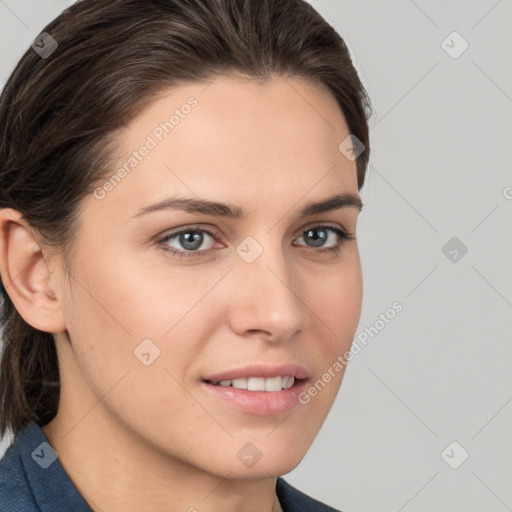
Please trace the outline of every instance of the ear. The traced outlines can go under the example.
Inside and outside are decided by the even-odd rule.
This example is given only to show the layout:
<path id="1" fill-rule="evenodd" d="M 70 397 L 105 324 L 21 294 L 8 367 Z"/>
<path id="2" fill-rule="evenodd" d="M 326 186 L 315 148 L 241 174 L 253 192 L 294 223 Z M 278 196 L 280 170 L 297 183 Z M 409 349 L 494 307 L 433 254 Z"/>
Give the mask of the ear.
<path id="1" fill-rule="evenodd" d="M 61 280 L 51 272 L 40 246 L 31 228 L 22 218 L 22 214 L 14 209 L 4 208 L 0 210 L 0 274 L 4 287 L 18 312 L 29 325 L 43 332 L 56 333 L 66 331 L 65 317 L 58 297 L 62 297 L 61 289 L 54 289 Z M 60 273 L 60 269 L 54 271 Z"/>

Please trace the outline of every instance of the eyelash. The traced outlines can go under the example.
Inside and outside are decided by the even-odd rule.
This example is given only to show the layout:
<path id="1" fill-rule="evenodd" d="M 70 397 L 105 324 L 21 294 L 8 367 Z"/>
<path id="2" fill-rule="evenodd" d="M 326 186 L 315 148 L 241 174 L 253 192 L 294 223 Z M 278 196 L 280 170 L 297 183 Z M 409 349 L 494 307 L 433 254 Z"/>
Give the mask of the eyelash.
<path id="1" fill-rule="evenodd" d="M 177 237 L 182 234 L 193 232 L 208 233 L 212 238 L 216 239 L 217 235 L 214 231 L 205 227 L 188 227 L 188 228 L 169 234 L 159 240 L 158 243 L 162 244 L 162 250 L 177 257 L 194 257 L 203 256 L 211 251 L 216 249 L 210 249 L 199 251 L 182 251 L 165 246 L 164 242 Z M 323 228 L 334 232 L 338 235 L 339 239 L 338 243 L 334 246 L 326 249 L 321 248 L 317 250 L 311 247 L 309 247 L 313 252 L 326 253 L 333 253 L 337 255 L 341 252 L 342 245 L 346 242 L 356 238 L 354 234 L 335 226 L 320 224 L 306 228 L 301 235 L 302 236 L 310 230 Z"/>

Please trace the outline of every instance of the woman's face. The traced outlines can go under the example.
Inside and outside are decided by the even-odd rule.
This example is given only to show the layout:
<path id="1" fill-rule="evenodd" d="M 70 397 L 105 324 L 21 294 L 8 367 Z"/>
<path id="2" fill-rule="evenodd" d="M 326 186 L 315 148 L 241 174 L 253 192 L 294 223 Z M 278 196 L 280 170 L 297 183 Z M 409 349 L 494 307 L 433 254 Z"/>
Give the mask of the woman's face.
<path id="1" fill-rule="evenodd" d="M 104 182 L 83 203 L 79 235 L 72 262 L 71 276 L 61 296 L 71 346 L 63 333 L 57 334 L 62 384 L 59 416 L 73 435 L 86 436 L 100 430 L 105 437 L 121 435 L 155 453 L 220 476 L 230 473 L 232 478 L 265 478 L 289 472 L 300 462 L 316 436 L 338 392 L 343 371 L 332 372 L 333 365 L 349 349 L 361 315 L 362 279 L 357 240 L 344 240 L 337 230 L 355 234 L 359 211 L 357 204 L 331 205 L 331 209 L 306 207 L 346 193 L 358 197 L 355 162 L 338 149 L 349 133 L 336 100 L 323 87 L 298 79 L 275 77 L 264 83 L 223 76 L 206 85 L 183 85 L 166 91 L 134 118 L 120 136 L 121 146 L 109 185 Z M 331 377 L 306 404 L 297 400 L 331 368 Z"/>

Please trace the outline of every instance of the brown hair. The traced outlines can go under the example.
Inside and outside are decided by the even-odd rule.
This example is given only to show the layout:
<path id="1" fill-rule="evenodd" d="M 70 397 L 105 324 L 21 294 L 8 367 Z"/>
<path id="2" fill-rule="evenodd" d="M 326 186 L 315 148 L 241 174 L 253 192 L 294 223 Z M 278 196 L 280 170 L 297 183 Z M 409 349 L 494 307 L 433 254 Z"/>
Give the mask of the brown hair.
<path id="1" fill-rule="evenodd" d="M 370 103 L 343 40 L 316 10 L 303 0 L 81 0 L 69 7 L 43 29 L 59 44 L 45 59 L 33 47 L 27 50 L 7 81 L 0 99 L 0 208 L 12 208 L 18 211 L 44 242 L 62 250 L 66 263 L 78 231 L 80 202 L 112 169 L 110 162 L 116 142 L 115 134 L 162 90 L 182 83 L 205 82 L 220 74 L 237 73 L 256 79 L 263 79 L 271 74 L 304 78 L 326 86 L 338 101 L 349 129 L 365 146 L 356 160 L 358 189 L 363 186 L 369 157 L 368 119 L 370 114 Z M 43 426 L 52 420 L 58 409 L 60 389 L 57 354 L 53 334 L 36 330 L 23 320 L 2 285 L 1 318 L 4 342 L 0 368 L 0 436 L 10 428 L 15 436 L 31 421 Z"/>

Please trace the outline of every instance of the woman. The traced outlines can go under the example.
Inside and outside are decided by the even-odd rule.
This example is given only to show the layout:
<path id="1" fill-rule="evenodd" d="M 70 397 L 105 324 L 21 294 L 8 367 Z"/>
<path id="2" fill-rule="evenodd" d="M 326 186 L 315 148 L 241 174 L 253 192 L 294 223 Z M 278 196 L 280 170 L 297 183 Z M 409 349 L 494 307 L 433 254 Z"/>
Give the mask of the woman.
<path id="1" fill-rule="evenodd" d="M 349 350 L 362 312 L 362 275 L 355 233 L 369 153 L 368 127 L 369 103 L 343 40 L 308 3 L 297 0 L 81 0 L 70 7 L 46 27 L 20 61 L 4 88 L 0 105 L 0 274 L 2 279 L 4 343 L 0 372 L 1 435 L 9 428 L 16 437 L 0 463 L 0 501 L 2 510 L 187 511 L 265 511 L 334 510 L 295 489 L 280 477 L 295 468 L 309 449 L 336 397 L 344 371 L 340 356 Z"/>

